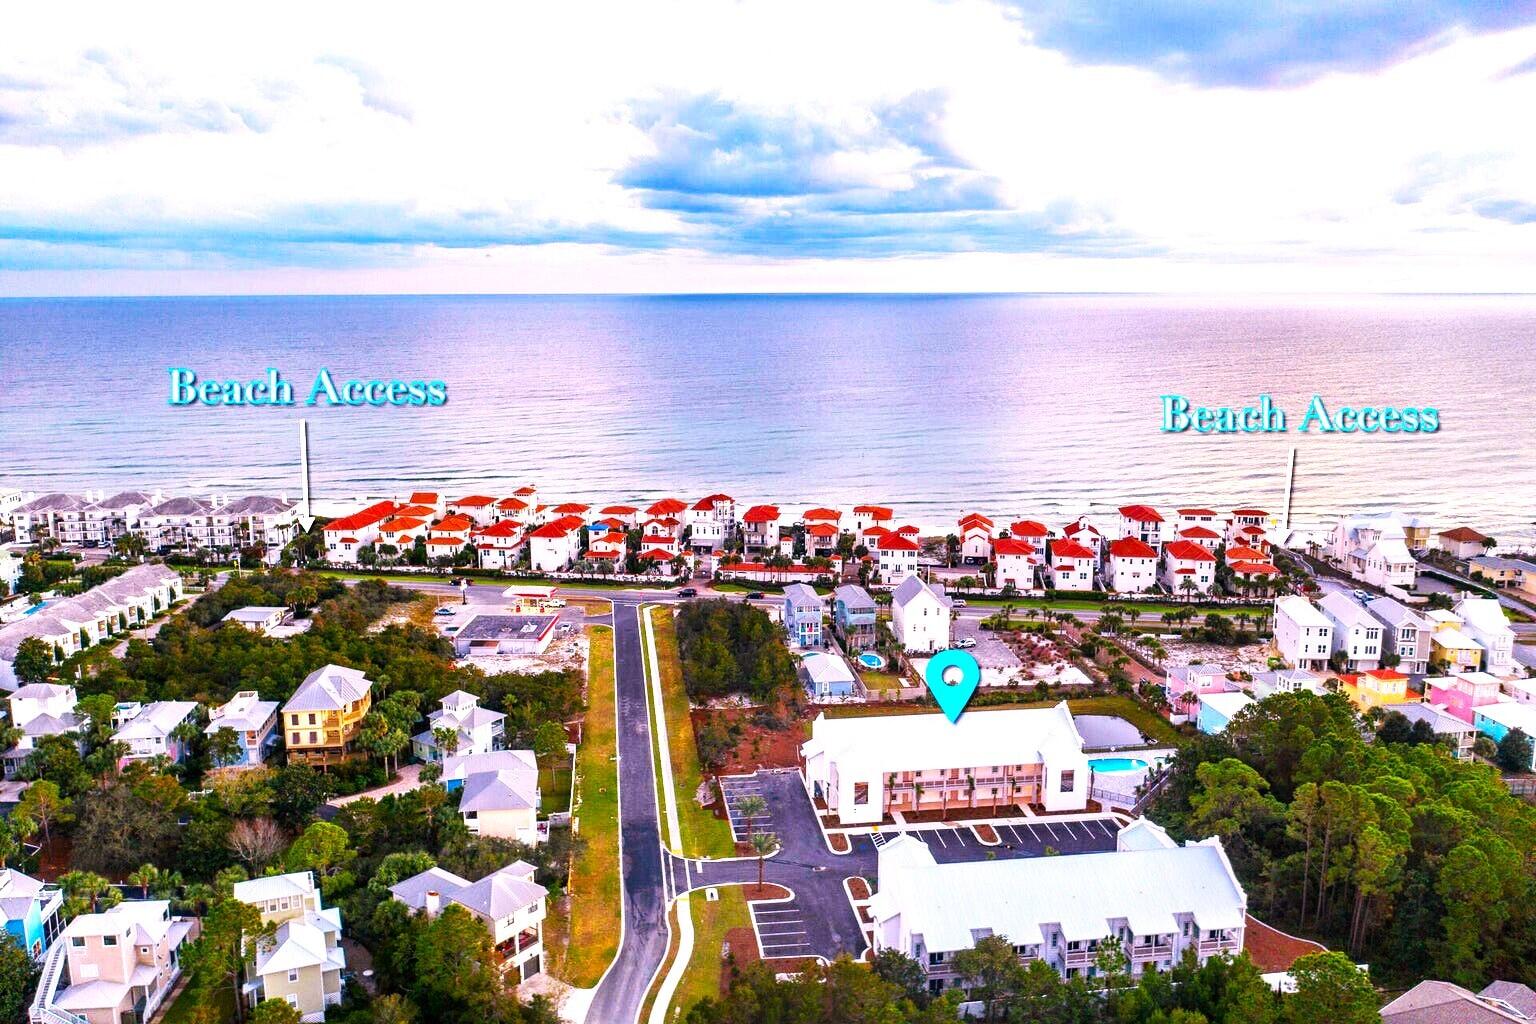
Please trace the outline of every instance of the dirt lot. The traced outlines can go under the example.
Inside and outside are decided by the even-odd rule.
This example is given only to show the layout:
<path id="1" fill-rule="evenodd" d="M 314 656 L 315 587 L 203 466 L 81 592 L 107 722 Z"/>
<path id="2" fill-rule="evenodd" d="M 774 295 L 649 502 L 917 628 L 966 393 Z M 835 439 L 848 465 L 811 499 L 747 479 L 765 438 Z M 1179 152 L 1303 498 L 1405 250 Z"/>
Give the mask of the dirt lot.
<path id="1" fill-rule="evenodd" d="M 1244 948 L 1262 972 L 1270 973 L 1288 970 L 1295 960 L 1308 953 L 1325 951 L 1325 947 L 1317 943 L 1283 934 L 1250 916 L 1246 920 Z"/>
<path id="2" fill-rule="evenodd" d="M 716 774 L 747 774 L 762 768 L 784 768 L 797 767 L 799 763 L 799 749 L 806 737 L 805 723 L 815 716 L 809 709 L 800 710 L 785 728 L 770 729 L 753 721 L 762 709 L 713 708 L 691 710 L 690 715 L 697 736 L 711 720 L 741 728 L 740 738 Z"/>

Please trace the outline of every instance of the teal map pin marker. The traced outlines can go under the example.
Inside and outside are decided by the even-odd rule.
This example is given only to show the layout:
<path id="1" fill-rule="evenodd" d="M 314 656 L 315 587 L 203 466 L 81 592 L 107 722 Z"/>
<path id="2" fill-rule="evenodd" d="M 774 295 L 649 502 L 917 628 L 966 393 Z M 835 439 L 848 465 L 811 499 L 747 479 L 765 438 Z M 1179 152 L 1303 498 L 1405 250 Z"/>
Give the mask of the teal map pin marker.
<path id="1" fill-rule="evenodd" d="M 939 653 L 929 660 L 925 670 L 925 682 L 941 709 L 952 723 L 956 722 L 976 690 L 981 678 L 979 664 L 969 652 L 957 649 L 950 649 Z M 957 675 L 959 680 L 952 681 Z"/>

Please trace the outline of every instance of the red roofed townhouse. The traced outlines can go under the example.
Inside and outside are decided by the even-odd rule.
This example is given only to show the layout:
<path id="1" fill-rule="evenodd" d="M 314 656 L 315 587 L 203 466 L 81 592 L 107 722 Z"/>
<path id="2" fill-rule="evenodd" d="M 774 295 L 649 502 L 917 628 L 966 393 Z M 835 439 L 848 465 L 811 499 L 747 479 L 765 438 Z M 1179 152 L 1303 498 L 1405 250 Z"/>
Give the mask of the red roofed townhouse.
<path id="1" fill-rule="evenodd" d="M 1170 593 L 1179 596 L 1210 593 L 1215 581 L 1216 556 L 1201 546 L 1188 540 L 1175 540 L 1165 546 L 1163 554 L 1164 561 L 1161 581 Z"/>
<path id="2" fill-rule="evenodd" d="M 642 550 L 658 550 L 666 552 L 668 559 L 682 552 L 681 543 L 676 531 L 667 533 L 661 533 L 645 532 L 639 545 Z"/>
<path id="3" fill-rule="evenodd" d="M 1272 585 L 1278 581 L 1280 574 L 1277 566 L 1267 560 L 1234 560 L 1229 557 L 1226 564 L 1233 574 L 1235 579 L 1252 583 Z"/>
<path id="4" fill-rule="evenodd" d="M 493 507 L 495 520 L 499 521 L 511 519 L 526 525 L 530 520 L 532 507 L 530 502 L 518 497 L 512 496 L 498 500 Z"/>
<path id="5" fill-rule="evenodd" d="M 883 526 L 873 525 L 860 532 L 860 542 L 871 550 L 875 548 L 881 538 L 891 535 L 894 531 Z"/>
<path id="6" fill-rule="evenodd" d="M 1229 565 L 1236 561 L 1251 561 L 1260 562 L 1268 560 L 1264 551 L 1240 545 L 1228 547 L 1224 553 L 1225 559 Z"/>
<path id="7" fill-rule="evenodd" d="M 322 531 L 325 540 L 327 561 L 355 564 L 357 552 L 364 546 L 374 543 L 378 536 L 378 526 L 395 514 L 398 507 L 394 502 L 386 500 L 376 503 L 349 515 L 333 520 L 325 525 Z"/>
<path id="8" fill-rule="evenodd" d="M 1163 537 L 1164 517 L 1151 506 L 1138 504 L 1121 507 L 1119 511 L 1119 535 L 1133 537 L 1154 547 L 1160 547 Z"/>
<path id="9" fill-rule="evenodd" d="M 1435 542 L 1437 547 L 1457 558 L 1465 560 L 1488 553 L 1484 545 L 1489 537 L 1470 527 L 1462 526 L 1436 533 Z"/>
<path id="10" fill-rule="evenodd" d="M 443 512 L 443 499 L 439 492 L 417 491 L 411 493 L 405 504 L 424 506 L 430 508 L 436 516 Z"/>
<path id="11" fill-rule="evenodd" d="M 536 528 L 528 533 L 530 564 L 535 571 L 546 572 L 563 570 L 575 561 L 579 553 L 583 523 L 579 516 L 557 518 Z"/>
<path id="12" fill-rule="evenodd" d="M 643 563 L 649 562 L 653 573 L 661 575 L 672 575 L 672 561 L 676 556 L 663 548 L 650 548 L 642 547 L 638 556 L 639 560 Z"/>
<path id="13" fill-rule="evenodd" d="M 828 556 L 836 552 L 840 534 L 838 527 L 833 523 L 825 521 L 809 522 L 805 527 L 806 549 L 811 556 Z"/>
<path id="14" fill-rule="evenodd" d="M 1093 590 L 1094 566 L 1097 559 L 1093 550 L 1082 543 L 1069 539 L 1061 539 L 1052 542 L 1050 548 L 1051 578 L 1053 587 L 1058 590 Z"/>
<path id="15" fill-rule="evenodd" d="M 468 543 L 471 533 L 475 526 L 473 519 L 467 515 L 456 513 L 447 516 L 431 527 L 429 533 L 429 539 L 436 538 L 449 538 L 455 540 L 461 545 Z"/>
<path id="16" fill-rule="evenodd" d="M 640 519 L 638 507 L 630 505 L 618 504 L 607 506 L 601 509 L 599 514 L 606 518 L 610 517 L 620 520 L 627 526 L 638 525 Z"/>
<path id="17" fill-rule="evenodd" d="M 615 529 L 605 522 L 598 522 L 588 526 L 588 551 L 617 552 L 621 558 L 627 553 L 627 533 L 623 528 Z"/>
<path id="18" fill-rule="evenodd" d="M 642 525 L 642 530 L 646 536 L 657 535 L 664 535 L 675 540 L 680 540 L 683 527 L 680 519 L 670 516 L 646 520 Z"/>
<path id="19" fill-rule="evenodd" d="M 530 506 L 534 504 L 537 493 L 537 485 L 525 485 L 520 487 L 513 492 L 513 496 L 525 500 Z"/>
<path id="20" fill-rule="evenodd" d="M 591 511 L 591 506 L 583 503 L 565 502 L 554 506 L 548 510 L 549 517 L 554 518 L 573 516 L 580 518 L 585 524 Z"/>
<path id="21" fill-rule="evenodd" d="M 524 529 L 521 524 L 513 520 L 503 520 L 474 533 L 473 540 L 478 554 L 480 567 L 486 569 L 501 570 L 514 569 L 517 565 L 525 542 Z"/>
<path id="22" fill-rule="evenodd" d="M 1158 553 L 1156 549 L 1133 537 L 1122 537 L 1110 543 L 1108 549 L 1108 587 L 1116 592 L 1133 593 L 1154 590 L 1157 584 Z"/>
<path id="23" fill-rule="evenodd" d="M 447 503 L 446 510 L 451 514 L 461 514 L 469 516 L 479 526 L 487 526 L 496 520 L 494 497 L 482 495 L 471 495 Z"/>
<path id="24" fill-rule="evenodd" d="M 1177 509 L 1178 520 L 1176 525 L 1181 528 L 1199 526 L 1208 527 L 1214 529 L 1223 523 L 1222 519 L 1214 509 L 1194 507 Z"/>
<path id="25" fill-rule="evenodd" d="M 686 503 L 673 497 L 667 497 L 654 502 L 645 509 L 646 515 L 651 518 L 674 517 L 683 513 L 688 507 Z"/>
<path id="26" fill-rule="evenodd" d="M 1228 543 L 1236 543 L 1267 550 L 1267 529 L 1269 516 L 1266 510 L 1251 507 L 1234 509 L 1231 513 L 1228 535 Z"/>
<path id="27" fill-rule="evenodd" d="M 838 578 L 842 570 L 842 560 L 834 558 L 831 568 L 816 568 L 797 563 L 780 567 L 771 567 L 762 562 L 740 562 L 719 566 L 718 578 L 770 583 L 802 582 L 809 583 L 824 579 L 829 582 Z"/>
<path id="28" fill-rule="evenodd" d="M 960 533 L 960 553 L 962 561 L 971 562 L 985 562 L 991 557 L 994 522 L 989 518 L 978 513 L 970 513 L 960 518 L 958 522 Z"/>
<path id="29" fill-rule="evenodd" d="M 1214 554 L 1222 542 L 1222 536 L 1216 530 L 1206 526 L 1194 525 L 1178 529 L 1175 539 L 1193 542 L 1205 548 Z"/>
<path id="30" fill-rule="evenodd" d="M 378 544 L 394 546 L 398 553 L 403 553 L 413 546 L 418 537 L 426 539 L 428 523 L 424 519 L 413 516 L 395 516 L 379 526 Z"/>
<path id="31" fill-rule="evenodd" d="M 453 558 L 459 554 L 465 546 L 465 542 L 451 536 L 430 536 L 424 541 L 429 559 Z"/>
<path id="32" fill-rule="evenodd" d="M 683 521 L 689 532 L 689 545 L 695 552 L 712 553 L 723 548 L 736 529 L 736 507 L 733 497 L 722 493 L 704 496 L 686 510 Z"/>
<path id="33" fill-rule="evenodd" d="M 855 533 L 861 537 L 870 527 L 887 525 L 893 521 L 893 510 L 887 507 L 867 504 L 855 506 L 852 512 L 852 525 Z"/>
<path id="34" fill-rule="evenodd" d="M 1100 557 L 1103 547 L 1103 536 L 1100 530 L 1089 521 L 1085 514 L 1062 529 L 1063 538 L 1075 541 L 1090 549 L 1093 553 L 1096 560 Z"/>
<path id="35" fill-rule="evenodd" d="M 1050 529 L 1044 524 L 1037 521 L 1024 520 L 1012 523 L 1009 528 L 1009 536 L 1015 539 L 1025 541 L 1035 548 L 1037 552 L 1044 552 L 1050 542 Z"/>
<path id="36" fill-rule="evenodd" d="M 742 527 L 744 548 L 748 551 L 761 551 L 768 548 L 777 549 L 780 541 L 780 512 L 777 506 L 769 505 L 759 505 L 749 508 L 742 518 Z"/>
<path id="37" fill-rule="evenodd" d="M 1041 564 L 1041 551 L 1029 542 L 1016 538 L 998 538 L 993 543 L 993 555 L 995 566 L 994 582 L 1000 588 L 1011 586 L 1017 589 L 1032 589 L 1035 585 L 1035 568 Z"/>
<path id="38" fill-rule="evenodd" d="M 841 520 L 841 511 L 823 507 L 819 507 L 808 510 L 803 514 L 802 519 L 804 523 L 819 522 L 830 522 L 836 524 Z"/>
<path id="39" fill-rule="evenodd" d="M 889 584 L 898 584 L 909 575 L 917 574 L 918 568 L 918 558 L 921 548 L 916 541 L 897 533 L 889 533 L 880 538 L 874 550 L 876 566 L 880 581 Z"/>

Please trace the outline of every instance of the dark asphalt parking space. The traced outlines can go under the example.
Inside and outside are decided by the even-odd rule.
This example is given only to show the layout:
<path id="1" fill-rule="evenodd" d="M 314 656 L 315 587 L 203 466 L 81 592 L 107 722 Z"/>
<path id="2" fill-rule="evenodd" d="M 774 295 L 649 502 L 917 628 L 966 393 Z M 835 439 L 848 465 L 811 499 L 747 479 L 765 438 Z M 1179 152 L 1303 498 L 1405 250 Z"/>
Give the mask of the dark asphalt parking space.
<path id="1" fill-rule="evenodd" d="M 770 809 L 749 817 L 741 809 L 742 802 L 753 797 L 766 799 L 766 793 L 760 776 L 755 774 L 747 777 L 720 779 L 720 786 L 724 797 L 728 819 L 732 829 L 734 839 L 738 842 L 746 842 L 751 834 L 764 833 L 777 837 L 778 832 L 774 825 L 773 815 Z"/>

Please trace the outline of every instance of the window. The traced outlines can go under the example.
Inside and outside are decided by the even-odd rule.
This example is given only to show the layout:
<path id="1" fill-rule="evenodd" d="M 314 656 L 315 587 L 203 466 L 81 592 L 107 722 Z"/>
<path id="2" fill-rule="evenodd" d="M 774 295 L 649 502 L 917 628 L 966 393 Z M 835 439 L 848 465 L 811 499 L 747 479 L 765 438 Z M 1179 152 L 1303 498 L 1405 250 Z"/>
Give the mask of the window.
<path id="1" fill-rule="evenodd" d="M 867 804 L 869 801 L 869 787 L 868 783 L 855 783 L 853 789 L 853 802 L 856 804 Z"/>
<path id="2" fill-rule="evenodd" d="M 71 936 L 71 946 L 77 948 L 84 948 L 86 945 L 86 939 L 82 936 Z"/>
<path id="3" fill-rule="evenodd" d="M 291 983 L 297 983 L 299 976 L 299 972 L 297 968 L 292 968 L 287 973 L 287 980 Z"/>
<path id="4" fill-rule="evenodd" d="M 1066 770 L 1061 773 L 1060 791 L 1064 793 L 1070 793 L 1074 791 L 1075 787 L 1075 770 Z"/>
<path id="5" fill-rule="evenodd" d="M 316 716 L 313 712 L 308 715 L 308 723 L 306 724 L 312 725 L 316 724 Z"/>
<path id="6" fill-rule="evenodd" d="M 944 953 L 940 952 L 932 952 L 929 954 L 928 961 L 930 966 L 934 966 L 941 965 L 944 961 Z"/>
<path id="7" fill-rule="evenodd" d="M 118 938 L 114 935 L 103 935 L 103 944 L 106 946 L 116 946 L 118 943 Z"/>

